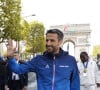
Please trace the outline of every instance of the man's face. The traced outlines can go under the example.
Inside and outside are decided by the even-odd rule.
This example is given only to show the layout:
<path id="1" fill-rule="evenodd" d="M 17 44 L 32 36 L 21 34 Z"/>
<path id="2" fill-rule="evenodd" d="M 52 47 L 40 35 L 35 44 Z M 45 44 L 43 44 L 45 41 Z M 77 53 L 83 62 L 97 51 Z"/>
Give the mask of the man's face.
<path id="1" fill-rule="evenodd" d="M 84 54 L 79 58 L 84 62 L 88 60 L 88 56 Z"/>
<path id="2" fill-rule="evenodd" d="M 46 35 L 46 48 L 49 53 L 53 53 L 54 54 L 59 53 L 59 48 L 62 42 L 62 40 L 58 40 L 58 36 L 55 32 L 55 34 L 49 33 Z"/>

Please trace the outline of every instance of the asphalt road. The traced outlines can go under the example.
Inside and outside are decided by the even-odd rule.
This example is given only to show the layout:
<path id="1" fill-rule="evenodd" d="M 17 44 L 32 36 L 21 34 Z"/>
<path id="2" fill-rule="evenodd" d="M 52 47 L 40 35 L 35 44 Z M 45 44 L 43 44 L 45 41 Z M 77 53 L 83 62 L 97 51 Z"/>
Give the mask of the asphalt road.
<path id="1" fill-rule="evenodd" d="M 33 73 L 29 73 L 28 76 L 28 90 L 37 90 L 36 78 L 35 73 L 31 72 Z"/>

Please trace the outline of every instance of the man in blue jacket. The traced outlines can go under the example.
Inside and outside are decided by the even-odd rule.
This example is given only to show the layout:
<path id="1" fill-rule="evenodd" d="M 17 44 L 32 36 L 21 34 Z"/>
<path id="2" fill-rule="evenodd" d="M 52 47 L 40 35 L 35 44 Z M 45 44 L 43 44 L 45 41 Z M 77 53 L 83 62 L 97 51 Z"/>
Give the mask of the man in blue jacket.
<path id="1" fill-rule="evenodd" d="M 61 47 L 60 47 L 63 41 L 63 33 L 58 29 L 51 29 L 47 31 L 46 36 L 46 50 L 43 55 L 39 55 L 32 59 L 32 60 L 20 65 L 16 63 L 16 61 L 13 57 L 13 53 L 14 51 L 11 40 L 9 40 L 8 44 L 9 44 L 7 52 L 9 59 L 9 61 L 8 62 L 13 72 L 20 74 L 28 72 L 36 72 L 37 80 L 37 84 L 38 90 L 80 90 L 80 83 L 79 74 L 75 58 L 73 56 L 69 55 L 68 54 L 68 53 L 62 50 Z"/>

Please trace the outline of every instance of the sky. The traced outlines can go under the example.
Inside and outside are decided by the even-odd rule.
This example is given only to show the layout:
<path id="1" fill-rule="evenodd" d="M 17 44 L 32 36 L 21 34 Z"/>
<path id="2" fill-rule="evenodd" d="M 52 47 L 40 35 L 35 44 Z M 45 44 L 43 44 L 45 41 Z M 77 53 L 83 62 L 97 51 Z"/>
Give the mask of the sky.
<path id="1" fill-rule="evenodd" d="M 100 9 L 99 11 L 100 7 L 99 0 L 22 0 L 22 15 L 23 17 L 30 16 L 33 14 L 37 15 L 33 17 L 26 17 L 29 19 L 37 20 L 44 23 L 45 27 L 48 28 L 50 26 L 55 25 L 76 24 L 85 24 L 89 23 L 90 24 L 90 28 L 92 32 L 91 33 L 91 37 L 90 42 L 91 46 L 96 45 L 100 45 L 100 39 L 99 41 L 100 37 Z"/>

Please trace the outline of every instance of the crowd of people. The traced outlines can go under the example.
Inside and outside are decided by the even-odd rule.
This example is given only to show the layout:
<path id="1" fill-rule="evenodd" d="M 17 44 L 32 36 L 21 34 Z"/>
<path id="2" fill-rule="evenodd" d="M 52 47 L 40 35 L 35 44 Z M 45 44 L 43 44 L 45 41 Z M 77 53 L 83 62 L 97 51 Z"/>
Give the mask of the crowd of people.
<path id="1" fill-rule="evenodd" d="M 80 52 L 80 61 L 78 62 L 77 63 L 75 57 L 72 56 L 67 53 L 69 52 L 64 51 L 61 47 L 61 45 L 63 41 L 63 38 L 64 36 L 62 31 L 58 29 L 51 29 L 46 32 L 46 51 L 42 54 L 44 55 L 38 55 L 31 59 L 30 61 L 24 62 L 19 63 L 18 54 L 15 50 L 12 45 L 11 40 L 8 41 L 9 48 L 8 46 L 7 49 L 7 63 L 4 78 L 4 82 L 2 85 L 1 82 L 0 83 L 0 90 L 7 90 L 8 87 L 9 89 L 10 90 L 27 90 L 28 80 L 28 75 L 27 77 L 28 72 L 34 72 L 36 73 L 37 83 L 37 89 L 40 90 L 100 90 L 100 70 L 99 68 L 100 62 L 96 63 L 93 59 L 89 57 L 88 53 L 86 51 Z M 3 84 L 4 88 L 5 89 L 1 89 L 1 88 Z M 1 77 L 0 80 L 2 80 Z M 16 76 L 16 80 L 15 78 Z"/>
<path id="2" fill-rule="evenodd" d="M 7 57 L 5 61 L 2 57 L 0 60 L 1 61 L 0 64 L 0 90 L 27 90 L 28 82 L 28 73 L 21 74 L 17 74 L 11 71 L 11 70 L 7 62 L 7 58 L 8 59 Z M 20 64 L 25 63 L 25 62 L 19 59 L 19 53 L 18 52 L 14 52 L 14 54 L 13 55 L 17 63 Z"/>

